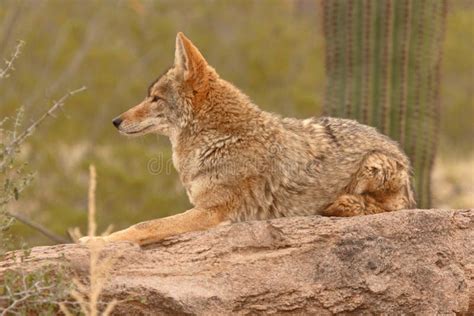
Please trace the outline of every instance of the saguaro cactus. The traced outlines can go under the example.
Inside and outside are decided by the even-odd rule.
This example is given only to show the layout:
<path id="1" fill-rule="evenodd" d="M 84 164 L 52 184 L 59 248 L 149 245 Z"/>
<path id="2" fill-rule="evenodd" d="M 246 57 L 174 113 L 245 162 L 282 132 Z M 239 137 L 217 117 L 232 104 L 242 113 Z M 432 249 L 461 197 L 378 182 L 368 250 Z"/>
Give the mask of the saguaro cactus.
<path id="1" fill-rule="evenodd" d="M 333 116 L 354 118 L 360 122 L 377 127 L 382 132 L 399 142 L 412 161 L 418 206 L 428 208 L 431 202 L 431 173 L 437 145 L 440 110 L 440 70 L 447 4 L 447 0 L 324 0 L 323 5 L 323 18 L 326 43 L 326 61 L 327 83 L 324 107 L 324 114 Z"/>

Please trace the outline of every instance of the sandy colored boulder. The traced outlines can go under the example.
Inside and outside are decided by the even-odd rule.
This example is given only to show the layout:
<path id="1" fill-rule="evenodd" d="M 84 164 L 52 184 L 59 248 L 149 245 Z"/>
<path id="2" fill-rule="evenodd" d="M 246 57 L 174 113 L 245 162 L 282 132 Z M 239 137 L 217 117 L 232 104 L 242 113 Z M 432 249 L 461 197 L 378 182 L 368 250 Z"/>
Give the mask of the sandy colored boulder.
<path id="1" fill-rule="evenodd" d="M 127 300 L 117 307 L 115 313 L 123 315 L 194 314 L 200 315 L 247 314 L 378 315 L 385 313 L 391 315 L 468 315 L 474 313 L 474 210 L 410 210 L 351 218 L 331 218 L 318 216 L 286 218 L 268 221 L 247 222 L 218 227 L 209 231 L 188 233 L 165 240 L 144 250 L 129 244 L 106 245 L 105 252 L 121 252 L 105 290 L 105 301 L 111 297 Z M 36 270 L 43 265 L 65 259 L 80 276 L 87 272 L 88 250 L 86 246 L 69 244 L 50 247 L 36 247 L 24 263 L 15 263 L 14 254 L 0 264 L 0 273 L 19 265 Z"/>

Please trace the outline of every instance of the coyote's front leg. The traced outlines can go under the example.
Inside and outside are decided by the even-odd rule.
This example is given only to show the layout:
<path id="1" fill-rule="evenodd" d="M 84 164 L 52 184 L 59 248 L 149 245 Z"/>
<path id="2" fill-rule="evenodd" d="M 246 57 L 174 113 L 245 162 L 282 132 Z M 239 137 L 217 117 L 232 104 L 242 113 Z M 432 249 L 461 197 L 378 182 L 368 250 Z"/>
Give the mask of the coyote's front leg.
<path id="1" fill-rule="evenodd" d="M 111 235 L 103 237 L 84 237 L 80 239 L 80 243 L 86 243 L 93 239 L 102 239 L 106 242 L 129 241 L 136 243 L 140 245 L 144 245 L 156 242 L 170 236 L 192 231 L 204 230 L 213 227 L 226 220 L 226 210 L 222 208 L 202 209 L 198 208 L 194 208 L 182 213 L 172 216 L 139 223 L 128 228 L 111 234 Z"/>

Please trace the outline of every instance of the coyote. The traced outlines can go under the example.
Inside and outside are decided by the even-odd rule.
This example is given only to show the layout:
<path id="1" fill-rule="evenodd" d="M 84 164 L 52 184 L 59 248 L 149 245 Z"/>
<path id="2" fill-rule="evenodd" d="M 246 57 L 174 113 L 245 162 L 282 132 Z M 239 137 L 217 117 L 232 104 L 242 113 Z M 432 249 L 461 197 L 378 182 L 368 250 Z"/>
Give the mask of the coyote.
<path id="1" fill-rule="evenodd" d="M 219 76 L 189 39 L 177 33 L 174 65 L 152 83 L 143 101 L 112 121 L 121 134 L 133 136 L 155 133 L 168 136 L 171 142 L 173 163 L 179 174 L 193 208 L 181 214 L 140 223 L 102 238 L 106 241 L 129 241 L 143 245 L 156 242 L 170 236 L 191 231 L 204 230 L 222 223 L 303 215 L 352 216 L 385 212 L 414 207 L 415 203 L 410 182 L 411 174 L 409 161 L 396 143 L 372 128 L 347 119 L 325 117 L 304 119 L 285 118 L 261 110 L 242 92 Z M 88 242 L 88 236 L 81 241 Z"/>

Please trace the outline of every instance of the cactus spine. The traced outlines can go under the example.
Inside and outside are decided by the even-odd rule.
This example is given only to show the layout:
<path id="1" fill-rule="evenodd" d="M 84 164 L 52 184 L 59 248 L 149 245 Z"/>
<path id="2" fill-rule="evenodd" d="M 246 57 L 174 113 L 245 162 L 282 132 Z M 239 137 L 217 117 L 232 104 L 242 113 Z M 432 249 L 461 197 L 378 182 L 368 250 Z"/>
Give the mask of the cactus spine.
<path id="1" fill-rule="evenodd" d="M 428 208 L 431 204 L 431 175 L 437 144 L 440 114 L 440 84 L 442 48 L 448 0 L 324 0 L 323 5 L 324 34 L 326 39 L 326 62 L 327 82 L 324 106 L 324 115 L 353 118 L 363 123 L 377 127 L 383 133 L 398 141 L 412 161 L 415 178 L 415 189 L 419 207 Z"/>

